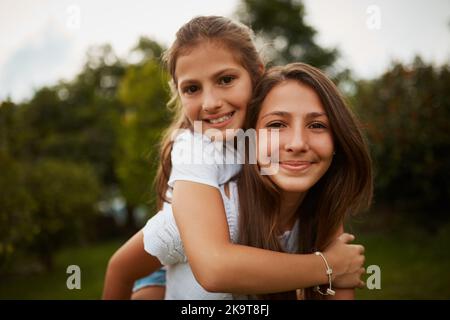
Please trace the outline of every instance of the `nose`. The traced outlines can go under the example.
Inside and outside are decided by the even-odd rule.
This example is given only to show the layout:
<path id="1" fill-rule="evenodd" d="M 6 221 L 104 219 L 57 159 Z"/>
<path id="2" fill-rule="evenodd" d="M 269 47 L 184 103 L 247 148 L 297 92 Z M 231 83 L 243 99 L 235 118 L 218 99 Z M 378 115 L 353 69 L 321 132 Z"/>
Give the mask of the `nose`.
<path id="1" fill-rule="evenodd" d="M 222 99 L 219 96 L 216 91 L 212 88 L 205 88 L 203 92 L 203 95 L 202 108 L 205 112 L 210 113 L 214 113 L 216 112 L 222 107 L 223 103 Z"/>
<path id="2" fill-rule="evenodd" d="M 288 135 L 286 138 L 286 142 L 284 147 L 287 152 L 291 152 L 295 153 L 300 152 L 306 152 L 309 148 L 308 139 L 306 130 L 304 130 L 301 128 L 292 128 L 292 129 L 288 131 Z"/>

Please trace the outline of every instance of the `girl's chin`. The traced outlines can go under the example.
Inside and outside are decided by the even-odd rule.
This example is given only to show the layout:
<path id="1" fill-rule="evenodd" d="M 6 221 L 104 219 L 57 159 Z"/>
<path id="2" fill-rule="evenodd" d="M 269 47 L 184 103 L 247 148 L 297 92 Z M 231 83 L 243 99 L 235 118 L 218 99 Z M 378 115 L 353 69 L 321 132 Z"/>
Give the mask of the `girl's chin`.
<path id="1" fill-rule="evenodd" d="M 281 188 L 284 192 L 295 193 L 302 193 L 306 192 L 311 188 L 303 187 L 292 186 L 289 186 L 285 187 L 281 187 Z"/>
<path id="2" fill-rule="evenodd" d="M 312 186 L 313 185 L 309 183 L 305 183 L 305 181 L 287 181 L 290 180 L 288 177 L 279 177 L 271 180 L 282 190 L 286 192 L 299 193 L 303 193 L 308 191 Z"/>

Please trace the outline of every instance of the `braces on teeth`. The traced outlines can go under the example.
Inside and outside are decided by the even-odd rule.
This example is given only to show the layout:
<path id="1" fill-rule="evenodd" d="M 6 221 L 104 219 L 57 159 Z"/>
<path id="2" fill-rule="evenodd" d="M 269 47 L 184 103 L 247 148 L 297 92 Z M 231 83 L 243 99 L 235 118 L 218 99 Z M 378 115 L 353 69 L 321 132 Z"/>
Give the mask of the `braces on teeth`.
<path id="1" fill-rule="evenodd" d="M 213 124 L 219 123 L 227 120 L 234 114 L 232 113 L 229 114 L 224 116 L 216 119 L 210 119 L 209 122 Z"/>

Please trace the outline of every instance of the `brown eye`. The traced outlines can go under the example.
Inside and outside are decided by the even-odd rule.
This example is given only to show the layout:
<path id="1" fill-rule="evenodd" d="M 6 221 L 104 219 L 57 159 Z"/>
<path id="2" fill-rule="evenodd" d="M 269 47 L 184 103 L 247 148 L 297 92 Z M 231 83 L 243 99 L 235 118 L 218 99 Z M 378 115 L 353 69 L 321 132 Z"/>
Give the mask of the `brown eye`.
<path id="1" fill-rule="evenodd" d="M 187 86 L 182 89 L 182 92 L 188 94 L 192 94 L 196 92 L 197 90 L 198 92 L 198 87 L 195 85 L 189 85 L 191 86 Z"/>
<path id="2" fill-rule="evenodd" d="M 285 126 L 284 123 L 280 122 L 272 122 L 268 124 L 265 126 L 268 128 L 281 128 Z"/>
<path id="3" fill-rule="evenodd" d="M 230 76 L 224 76 L 219 79 L 219 84 L 223 85 L 227 85 L 231 83 L 235 78 L 236 77 Z"/>
<path id="4" fill-rule="evenodd" d="M 319 122 L 316 122 L 311 124 L 308 126 L 312 129 L 326 129 L 327 127 L 323 124 Z"/>

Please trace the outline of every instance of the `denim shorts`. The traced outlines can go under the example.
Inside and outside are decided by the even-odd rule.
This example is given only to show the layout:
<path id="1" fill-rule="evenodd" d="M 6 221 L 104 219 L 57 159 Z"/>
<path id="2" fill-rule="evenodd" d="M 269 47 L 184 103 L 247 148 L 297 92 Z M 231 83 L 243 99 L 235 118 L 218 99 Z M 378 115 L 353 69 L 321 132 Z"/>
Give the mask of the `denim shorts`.
<path id="1" fill-rule="evenodd" d="M 145 287 L 150 286 L 165 286 L 166 284 L 166 269 L 162 268 L 143 278 L 136 280 L 133 287 L 133 292 L 135 292 Z"/>

